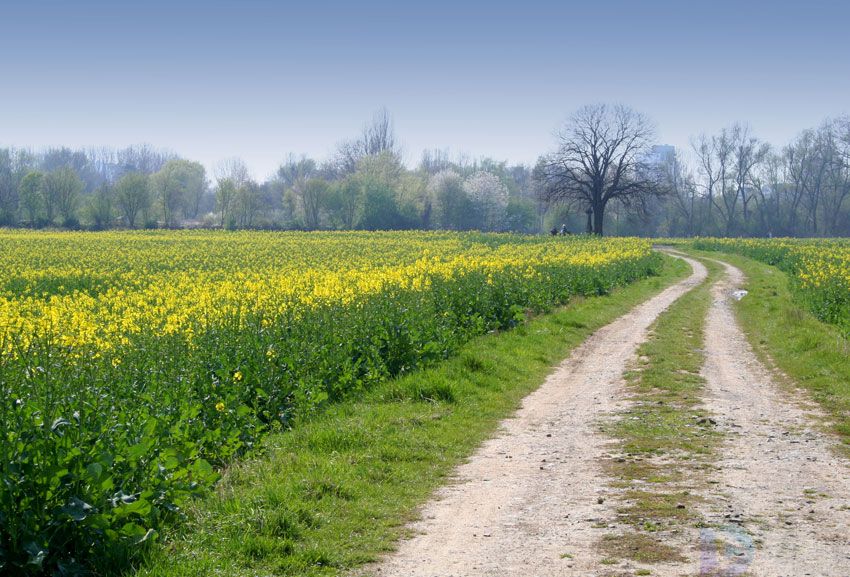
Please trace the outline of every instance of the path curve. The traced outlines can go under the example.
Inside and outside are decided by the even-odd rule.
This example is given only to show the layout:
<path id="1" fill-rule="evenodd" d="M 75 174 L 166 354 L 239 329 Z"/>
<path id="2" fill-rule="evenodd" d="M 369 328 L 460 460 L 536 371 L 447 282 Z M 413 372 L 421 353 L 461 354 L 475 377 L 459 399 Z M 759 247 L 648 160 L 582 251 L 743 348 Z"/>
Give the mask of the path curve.
<path id="1" fill-rule="evenodd" d="M 418 535 L 400 543 L 399 550 L 369 571 L 382 576 L 415 577 L 507 576 L 526 575 L 538 577 L 574 575 L 586 577 L 606 573 L 611 568 L 600 564 L 595 545 L 602 533 L 598 521 L 614 516 L 612 503 L 604 499 L 608 479 L 599 466 L 610 438 L 598 431 L 598 418 L 629 404 L 622 376 L 639 345 L 647 339 L 647 329 L 667 307 L 706 278 L 706 268 L 698 262 L 685 258 L 694 270 L 690 277 L 672 286 L 596 332 L 577 348 L 535 392 L 527 396 L 514 417 L 503 422 L 500 433 L 485 443 L 456 472 L 457 483 L 443 487 L 421 512 L 421 520 L 411 527 Z"/>
<path id="2" fill-rule="evenodd" d="M 850 466 L 834 450 L 837 441 L 817 427 L 829 419 L 808 401 L 805 393 L 794 394 L 779 388 L 770 373 L 757 358 L 736 321 L 732 305 L 732 292 L 744 285 L 745 278 L 741 270 L 718 260 L 725 267 L 727 276 L 712 288 L 713 301 L 706 323 L 706 361 L 703 374 L 707 381 L 704 406 L 716 415 L 720 427 L 729 440 L 721 447 L 714 507 L 705 515 L 720 530 L 703 532 L 705 544 L 716 538 L 731 545 L 723 555 L 703 551 L 703 575 L 750 575 L 758 577 L 850 577 Z"/>

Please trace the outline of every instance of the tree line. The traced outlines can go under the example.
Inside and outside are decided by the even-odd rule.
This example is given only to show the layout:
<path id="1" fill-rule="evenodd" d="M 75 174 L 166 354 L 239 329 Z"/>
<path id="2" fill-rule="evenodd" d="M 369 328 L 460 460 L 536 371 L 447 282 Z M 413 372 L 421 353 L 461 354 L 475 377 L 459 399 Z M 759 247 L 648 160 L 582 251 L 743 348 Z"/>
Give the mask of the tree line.
<path id="1" fill-rule="evenodd" d="M 688 237 L 705 236 L 850 236 L 850 116 L 826 120 L 818 127 L 802 131 L 792 142 L 779 148 L 758 138 L 746 124 L 735 123 L 715 134 L 695 135 L 688 150 L 656 145 L 654 124 L 644 115 L 624 106 L 597 105 L 586 106 L 576 112 L 557 135 L 557 149 L 541 157 L 534 170 L 544 199 L 551 204 L 564 203 L 573 208 L 570 217 L 576 227 L 587 213 L 587 229 L 601 235 L 604 229 L 622 235 Z"/>
<path id="2" fill-rule="evenodd" d="M 626 106 L 598 104 L 582 107 L 560 128 L 553 150 L 541 156 L 534 167 L 486 158 L 472 159 L 438 150 L 425 151 L 416 167 L 406 167 L 389 112 L 380 109 L 358 135 L 341 143 L 325 162 L 291 154 L 283 160 L 274 175 L 262 183 L 252 179 L 245 163 L 236 157 L 217 164 L 210 176 L 201 164 L 149 146 L 76 150 L 60 148 L 37 152 L 15 148 L 0 149 L 0 226 L 84 228 L 92 229 L 204 227 L 234 229 L 352 229 L 375 230 L 422 229 L 505 231 L 536 233 L 561 230 L 651 236 L 850 236 L 850 118 L 829 119 L 780 148 L 758 139 L 746 125 L 736 123 L 714 135 L 695 135 L 688 151 L 657 145 L 654 125 L 648 117 Z"/>

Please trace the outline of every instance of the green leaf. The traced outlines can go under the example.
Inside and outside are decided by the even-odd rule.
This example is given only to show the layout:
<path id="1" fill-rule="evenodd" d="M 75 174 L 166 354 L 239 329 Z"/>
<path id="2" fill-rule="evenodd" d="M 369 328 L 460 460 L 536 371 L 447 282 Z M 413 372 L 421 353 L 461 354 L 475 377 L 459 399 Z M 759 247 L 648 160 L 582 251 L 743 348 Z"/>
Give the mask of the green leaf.
<path id="1" fill-rule="evenodd" d="M 95 483 L 99 481 L 104 471 L 103 466 L 99 463 L 95 462 L 90 464 L 86 468 L 86 472 L 90 480 Z"/>
<path id="2" fill-rule="evenodd" d="M 66 514 L 72 519 L 77 522 L 82 521 L 94 510 L 92 506 L 88 504 L 76 497 L 72 497 L 66 506 L 62 507 L 61 511 Z"/>
<path id="3" fill-rule="evenodd" d="M 60 435 L 63 434 L 61 430 L 62 427 L 72 424 L 68 420 L 60 417 L 54 420 L 51 426 L 51 431 Z"/>
<path id="4" fill-rule="evenodd" d="M 41 568 L 47 555 L 47 550 L 33 542 L 29 542 L 23 547 L 28 556 L 27 565 L 32 565 L 36 567 Z"/>
<path id="5" fill-rule="evenodd" d="M 140 543 L 147 539 L 149 531 L 137 523 L 129 522 L 124 524 L 119 531 L 119 535 L 123 538 L 127 539 L 135 543 Z"/>

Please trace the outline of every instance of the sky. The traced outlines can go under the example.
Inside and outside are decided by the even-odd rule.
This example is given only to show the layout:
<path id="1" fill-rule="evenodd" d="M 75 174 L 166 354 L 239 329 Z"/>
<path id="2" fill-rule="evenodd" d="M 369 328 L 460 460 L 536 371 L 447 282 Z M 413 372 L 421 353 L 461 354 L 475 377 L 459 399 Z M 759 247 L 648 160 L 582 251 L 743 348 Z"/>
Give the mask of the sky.
<path id="1" fill-rule="evenodd" d="M 242 157 L 256 179 L 267 178 L 290 152 L 325 160 L 342 140 L 353 137 L 380 106 L 390 111 L 409 166 L 417 163 L 423 149 L 448 149 L 453 153 L 530 164 L 554 146 L 554 132 L 581 105 L 599 102 L 622 103 L 648 115 L 657 125 L 657 142 L 686 148 L 692 135 L 715 132 L 735 121 L 747 122 L 757 136 L 781 147 L 804 129 L 850 111 L 850 41 L 847 36 L 850 1 L 623 1 L 421 2 L 286 2 L 265 0 L 140 2 L 0 0 L 0 146 L 39 148 L 54 146 L 122 146 L 145 142 L 203 163 L 209 170 L 225 158 Z"/>

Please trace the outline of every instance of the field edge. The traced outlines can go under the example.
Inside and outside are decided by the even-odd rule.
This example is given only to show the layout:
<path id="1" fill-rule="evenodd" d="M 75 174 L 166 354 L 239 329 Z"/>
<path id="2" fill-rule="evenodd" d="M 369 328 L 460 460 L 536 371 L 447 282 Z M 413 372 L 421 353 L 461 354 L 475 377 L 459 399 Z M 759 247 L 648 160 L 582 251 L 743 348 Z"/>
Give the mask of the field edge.
<path id="1" fill-rule="evenodd" d="M 453 468 L 495 431 L 500 421 L 516 409 L 521 399 L 541 384 L 554 365 L 594 331 L 688 274 L 691 268 L 682 261 L 665 255 L 662 275 L 638 281 L 605 297 L 579 299 L 510 331 L 478 337 L 462 347 L 458 354 L 441 364 L 380 385 L 360 398 L 343 401 L 292 431 L 267 438 L 256 457 L 233 465 L 227 472 L 216 493 L 194 504 L 187 514 L 189 521 L 174 529 L 164 542 L 154 547 L 136 574 L 156 577 L 222 574 L 336 575 L 375 560 L 405 534 L 405 526 L 437 487 L 445 483 Z"/>

